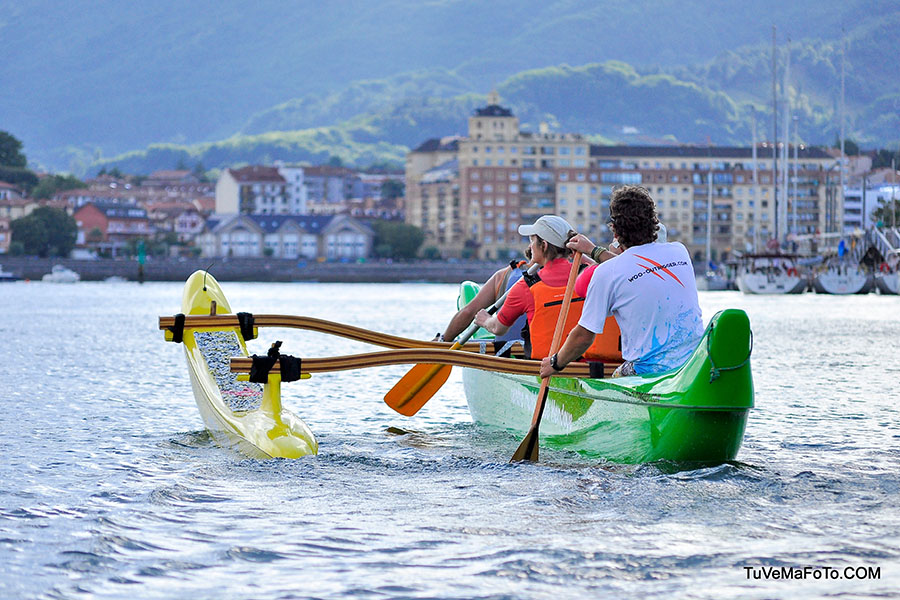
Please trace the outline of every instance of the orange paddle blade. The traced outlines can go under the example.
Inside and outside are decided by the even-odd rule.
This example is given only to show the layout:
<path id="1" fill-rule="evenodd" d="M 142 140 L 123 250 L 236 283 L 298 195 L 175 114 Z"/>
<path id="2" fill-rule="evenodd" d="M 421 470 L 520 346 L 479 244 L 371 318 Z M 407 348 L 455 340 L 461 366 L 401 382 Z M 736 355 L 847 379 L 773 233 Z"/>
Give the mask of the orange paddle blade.
<path id="1" fill-rule="evenodd" d="M 414 416 L 424 404 L 441 388 L 448 378 L 452 369 L 452 365 L 417 364 L 385 395 L 384 400 L 387 405 L 400 414 L 407 416 Z"/>

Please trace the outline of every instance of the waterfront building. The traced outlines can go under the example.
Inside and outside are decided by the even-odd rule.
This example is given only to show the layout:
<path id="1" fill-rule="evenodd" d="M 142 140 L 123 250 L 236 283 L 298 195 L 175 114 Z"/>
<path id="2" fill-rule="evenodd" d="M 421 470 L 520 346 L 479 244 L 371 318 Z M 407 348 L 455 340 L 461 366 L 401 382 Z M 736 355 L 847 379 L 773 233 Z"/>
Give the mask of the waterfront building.
<path id="1" fill-rule="evenodd" d="M 307 211 L 307 191 L 304 179 L 305 168 L 297 166 L 251 166 L 234 169 L 224 169 L 215 187 L 216 206 L 215 213 L 219 215 L 245 214 L 254 215 L 270 215 L 301 214 Z"/>
<path id="2" fill-rule="evenodd" d="M 886 205 L 890 206 L 893 201 L 900 201 L 900 184 L 888 182 L 881 178 L 882 183 L 875 183 L 867 178 L 856 178 L 851 179 L 845 187 L 844 194 L 843 232 L 848 233 L 867 229 L 875 224 L 874 212 L 879 208 Z M 899 224 L 889 222 L 882 225 L 895 227 Z"/>
<path id="3" fill-rule="evenodd" d="M 76 247 L 107 251 L 113 256 L 121 254 L 134 240 L 147 238 L 154 233 L 145 209 L 135 204 L 129 205 L 109 203 L 88 202 L 73 213 L 78 228 Z"/>
<path id="4" fill-rule="evenodd" d="M 343 213 L 349 211 L 349 200 L 361 192 L 361 180 L 357 173 L 349 168 L 326 165 L 304 167 L 308 192 L 307 212 L 311 214 L 319 214 L 323 215 Z"/>
<path id="5" fill-rule="evenodd" d="M 23 195 L 20 189 L 14 185 L 0 180 L 0 201 L 21 199 Z"/>
<path id="6" fill-rule="evenodd" d="M 203 256 L 212 258 L 229 257 L 265 257 L 295 259 L 300 258 L 337 260 L 344 259 L 353 260 L 370 256 L 374 234 L 371 228 L 355 218 L 345 215 L 262 215 L 235 214 L 215 216 L 207 220 L 204 230 L 198 238 Z"/>
<path id="7" fill-rule="evenodd" d="M 754 183 L 753 152 L 751 147 L 694 146 L 592 146 L 589 181 L 598 183 L 602 205 L 607 209 L 610 195 L 615 185 L 640 184 L 648 189 L 656 202 L 660 218 L 667 226 L 669 238 L 685 243 L 696 262 L 704 259 L 708 217 L 711 216 L 710 239 L 713 260 L 723 260 L 736 251 L 751 251 L 762 248 L 778 232 L 782 241 L 789 234 L 801 235 L 836 230 L 836 223 L 829 223 L 825 209 L 829 189 L 834 191 L 838 188 L 833 158 L 822 149 L 806 147 L 798 149 L 797 169 L 792 158 L 786 206 L 777 215 L 772 171 L 771 146 L 763 144 L 757 148 L 756 175 L 758 181 Z"/>
<path id="8" fill-rule="evenodd" d="M 32 199 L 26 198 L 19 196 L 13 196 L 8 198 L 0 199 L 0 218 L 5 218 L 12 220 L 24 217 L 30 214 L 33 210 L 39 206 L 38 202 Z"/>
<path id="9" fill-rule="evenodd" d="M 711 217 L 711 249 L 714 260 L 726 259 L 732 252 L 759 249 L 772 237 L 838 231 L 842 208 L 835 159 L 821 148 L 798 147 L 796 162 L 791 147 L 790 182 L 786 199 L 779 179 L 780 211 L 776 205 L 770 145 L 761 144 L 757 150 L 755 182 L 752 148 L 708 146 L 596 146 L 578 133 L 551 133 L 545 125 L 536 133 L 521 131 L 517 117 L 492 92 L 486 106 L 475 110 L 468 122 L 468 137 L 446 140 L 430 139 L 408 154 L 406 164 L 407 192 L 406 221 L 425 230 L 424 248 L 435 246 L 444 256 L 501 259 L 519 256 L 527 241 L 517 234 L 517 226 L 553 212 L 599 243 L 611 240 L 607 226 L 609 199 L 614 187 L 637 183 L 649 189 L 668 228 L 669 238 L 683 242 L 698 261 L 705 255 L 708 213 Z"/>
<path id="10" fill-rule="evenodd" d="M 11 239 L 11 220 L 7 217 L 0 217 L 0 254 L 6 254 L 9 250 Z"/>

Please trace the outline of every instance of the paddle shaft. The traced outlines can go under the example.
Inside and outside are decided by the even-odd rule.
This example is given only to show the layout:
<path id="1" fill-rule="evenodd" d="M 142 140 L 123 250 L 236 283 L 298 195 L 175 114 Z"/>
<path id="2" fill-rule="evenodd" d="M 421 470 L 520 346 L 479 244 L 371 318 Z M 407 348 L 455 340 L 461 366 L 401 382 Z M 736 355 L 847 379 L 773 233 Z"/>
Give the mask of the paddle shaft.
<path id="1" fill-rule="evenodd" d="M 549 376 L 542 379 L 530 429 L 511 459 L 511 463 L 525 460 L 538 461 L 539 447 L 538 441 L 540 423 L 546 402 L 550 380 Z M 561 344 L 565 326 L 574 290 L 575 283 L 581 261 L 582 253 L 575 251 L 567 282 L 562 304 L 551 343 L 550 352 L 551 356 L 557 352 Z"/>
<path id="2" fill-rule="evenodd" d="M 411 401 L 438 373 L 445 369 L 449 372 L 453 366 L 435 364 L 411 386 L 409 387 L 392 408 L 396 409 L 401 408 Z M 480 327 L 474 320 L 462 334 L 460 338 L 451 346 L 450 350 L 455 350 L 465 344 Z M 501 308 L 511 289 L 509 287 L 487 310 L 488 314 L 493 315 Z M 529 275 L 536 272 L 540 265 L 534 264 L 528 270 Z M 402 379 L 397 385 L 400 385 L 405 381 Z M 393 390 L 387 394 L 390 395 Z"/>

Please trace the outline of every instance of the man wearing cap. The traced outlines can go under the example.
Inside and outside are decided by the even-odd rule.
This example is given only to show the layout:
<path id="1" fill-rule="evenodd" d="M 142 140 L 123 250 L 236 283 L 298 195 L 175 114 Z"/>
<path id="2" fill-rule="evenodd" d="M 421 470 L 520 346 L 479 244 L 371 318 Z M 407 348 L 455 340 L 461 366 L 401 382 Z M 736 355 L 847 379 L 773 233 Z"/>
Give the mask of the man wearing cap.
<path id="1" fill-rule="evenodd" d="M 519 234 L 529 237 L 532 260 L 542 266 L 535 276 L 526 275 L 513 285 L 502 308 L 493 316 L 483 309 L 476 314 L 475 323 L 497 335 L 502 335 L 523 314 L 527 316 L 528 332 L 526 339 L 526 352 L 532 358 L 542 358 L 547 356 L 561 305 L 558 301 L 563 297 L 571 265 L 567 258 L 571 252 L 566 247 L 567 242 L 575 233 L 565 220 L 555 215 L 544 215 L 531 225 L 523 225 L 518 228 Z"/>
<path id="2" fill-rule="evenodd" d="M 615 318 L 621 330 L 623 364 L 616 370 L 616 376 L 663 372 L 681 366 L 695 349 L 704 334 L 692 262 L 686 248 L 681 243 L 655 243 L 658 225 L 655 204 L 646 189 L 639 186 L 625 186 L 614 191 L 610 203 L 610 221 L 612 230 L 623 251 L 616 259 L 600 263 L 590 280 L 581 317 L 558 352 L 542 361 L 541 377 L 558 374 L 570 362 L 577 359 L 591 344 L 596 334 L 603 332 L 605 320 L 611 315 Z M 573 240 L 572 246 L 579 246 L 579 242 Z"/>

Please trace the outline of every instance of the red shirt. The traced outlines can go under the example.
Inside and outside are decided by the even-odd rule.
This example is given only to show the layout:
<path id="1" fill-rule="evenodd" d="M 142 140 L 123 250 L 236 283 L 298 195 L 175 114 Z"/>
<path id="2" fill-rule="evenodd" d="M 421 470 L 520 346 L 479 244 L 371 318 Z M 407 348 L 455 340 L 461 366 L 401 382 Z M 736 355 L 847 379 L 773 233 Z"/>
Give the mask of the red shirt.
<path id="1" fill-rule="evenodd" d="M 587 293 L 587 289 L 594 272 L 598 265 L 594 264 L 584 269 L 577 277 L 574 289 L 574 293 L 575 297 L 585 298 Z"/>
<path id="2" fill-rule="evenodd" d="M 497 316 L 498 321 L 505 326 L 510 327 L 522 314 L 526 314 L 528 322 L 532 320 L 535 308 L 534 303 L 534 298 L 523 278 L 516 282 L 510 290 L 509 294 Z M 565 287 L 572 264 L 566 258 L 558 258 L 553 260 L 538 271 L 540 278 L 548 285 L 554 287 Z"/>

